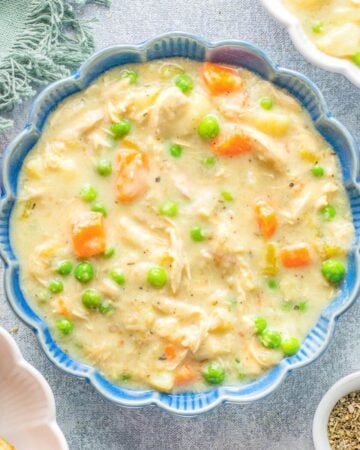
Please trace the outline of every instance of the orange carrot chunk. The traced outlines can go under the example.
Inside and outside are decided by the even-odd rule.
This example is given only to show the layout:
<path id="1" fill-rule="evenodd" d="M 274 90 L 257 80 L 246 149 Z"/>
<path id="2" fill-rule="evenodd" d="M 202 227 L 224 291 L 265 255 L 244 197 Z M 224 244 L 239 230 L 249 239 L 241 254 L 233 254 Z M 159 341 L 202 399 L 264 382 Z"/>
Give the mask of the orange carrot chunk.
<path id="1" fill-rule="evenodd" d="M 64 299 L 60 297 L 58 300 L 58 310 L 59 314 L 65 316 L 65 317 L 69 317 L 71 316 L 71 312 L 65 303 Z"/>
<path id="2" fill-rule="evenodd" d="M 311 259 L 309 247 L 306 243 L 300 243 L 298 244 L 290 245 L 281 249 L 280 254 L 282 263 L 285 267 L 289 268 L 302 267 L 311 264 Z"/>
<path id="3" fill-rule="evenodd" d="M 140 150 L 136 150 L 135 148 L 127 148 L 119 150 L 117 157 L 116 189 L 116 197 L 120 202 L 127 203 L 132 202 L 146 192 L 148 185 L 148 175 L 149 171 L 147 155 Z"/>
<path id="4" fill-rule="evenodd" d="M 222 65 L 212 63 L 208 62 L 205 62 L 202 67 L 202 77 L 209 91 L 214 95 L 218 95 L 230 93 L 240 90 L 243 86 L 242 80 L 238 72 L 233 68 Z"/>
<path id="5" fill-rule="evenodd" d="M 74 251 L 77 257 L 85 258 L 97 255 L 103 253 L 106 248 L 106 243 L 103 219 L 103 215 L 101 213 L 88 211 L 81 213 L 73 224 L 72 231 L 72 239 Z"/>
<path id="6" fill-rule="evenodd" d="M 263 237 L 268 238 L 272 237 L 275 232 L 277 228 L 277 219 L 275 211 L 271 205 L 264 200 L 258 200 L 255 207 L 256 217 L 259 228 Z"/>
<path id="7" fill-rule="evenodd" d="M 197 375 L 196 371 L 190 366 L 187 364 L 185 364 L 182 366 L 176 371 L 175 376 L 175 383 L 176 385 L 189 383 L 190 382 L 194 381 Z"/>
<path id="8" fill-rule="evenodd" d="M 175 358 L 177 353 L 176 347 L 172 344 L 169 344 L 165 346 L 164 351 L 165 355 L 168 360 L 171 360 Z"/>
<path id="9" fill-rule="evenodd" d="M 238 133 L 231 136 L 222 142 L 220 143 L 215 142 L 212 146 L 212 151 L 216 154 L 220 156 L 235 156 L 252 151 L 253 149 L 253 143 L 251 139 L 243 133 Z"/>

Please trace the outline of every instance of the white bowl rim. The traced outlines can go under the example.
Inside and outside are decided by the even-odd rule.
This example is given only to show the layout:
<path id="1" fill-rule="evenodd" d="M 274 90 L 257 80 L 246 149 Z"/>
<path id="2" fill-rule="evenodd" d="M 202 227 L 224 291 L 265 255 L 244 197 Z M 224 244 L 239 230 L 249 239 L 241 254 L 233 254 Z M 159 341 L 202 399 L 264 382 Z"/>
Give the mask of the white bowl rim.
<path id="1" fill-rule="evenodd" d="M 348 79 L 356 86 L 360 88 L 360 69 L 354 64 L 347 60 L 330 56 L 320 50 L 309 38 L 306 34 L 301 23 L 298 18 L 293 15 L 284 5 L 282 0 L 260 0 L 269 13 L 285 26 L 296 48 L 310 63 L 328 71 L 338 73 L 343 75 Z"/>
<path id="2" fill-rule="evenodd" d="M 37 383 L 41 389 L 46 399 L 48 416 L 48 421 L 42 424 L 46 426 L 53 435 L 58 444 L 58 450 L 69 450 L 69 448 L 65 438 L 56 421 L 56 411 L 54 395 L 48 383 L 38 370 L 25 360 L 17 344 L 12 336 L 4 328 L 0 327 L 0 335 L 7 346 L 13 363 L 12 367 L 15 367 L 22 371 L 26 372 L 28 378 L 31 378 L 33 383 Z"/>
<path id="3" fill-rule="evenodd" d="M 328 439 L 327 427 L 329 416 L 337 401 L 351 392 L 358 390 L 360 390 L 360 371 L 358 371 L 342 378 L 335 383 L 325 394 L 319 404 L 316 411 L 313 422 L 313 439 L 316 450 L 331 450 Z"/>

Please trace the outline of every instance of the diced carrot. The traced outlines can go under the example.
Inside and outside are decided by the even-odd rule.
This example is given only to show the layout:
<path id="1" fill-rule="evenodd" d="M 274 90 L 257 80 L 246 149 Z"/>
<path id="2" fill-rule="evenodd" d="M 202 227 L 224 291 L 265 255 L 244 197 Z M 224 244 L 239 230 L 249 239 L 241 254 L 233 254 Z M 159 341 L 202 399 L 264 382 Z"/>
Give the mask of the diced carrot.
<path id="1" fill-rule="evenodd" d="M 288 268 L 300 267 L 309 265 L 312 261 L 311 259 L 310 250 L 308 245 L 304 243 L 300 243 L 298 244 L 290 245 L 281 249 L 280 254 L 281 260 L 283 265 Z"/>
<path id="2" fill-rule="evenodd" d="M 205 62 L 202 67 L 202 77 L 206 85 L 210 92 L 214 95 L 218 95 L 230 93 L 237 91 L 243 88 L 243 82 L 237 70 L 233 68 L 222 65 L 212 63 L 208 62 Z"/>
<path id="3" fill-rule="evenodd" d="M 176 347 L 172 344 L 169 344 L 165 346 L 164 351 L 165 355 L 168 360 L 171 360 L 175 358 L 177 353 Z"/>
<path id="4" fill-rule="evenodd" d="M 238 133 L 231 136 L 225 140 L 220 143 L 216 142 L 212 146 L 212 151 L 216 154 L 220 156 L 235 156 L 252 151 L 253 149 L 253 142 L 250 137 L 242 133 Z"/>
<path id="5" fill-rule="evenodd" d="M 277 228 L 277 219 L 275 211 L 273 207 L 268 203 L 264 200 L 258 200 L 256 203 L 255 209 L 257 222 L 263 237 L 268 238 L 272 237 L 275 232 Z"/>
<path id="6" fill-rule="evenodd" d="M 147 155 L 143 152 L 134 148 L 123 148 L 118 152 L 117 159 L 116 190 L 116 196 L 119 201 L 125 203 L 131 202 L 143 194 L 144 194 L 148 187 L 148 177 L 149 171 Z"/>
<path id="7" fill-rule="evenodd" d="M 61 296 L 58 300 L 58 311 L 62 316 L 69 317 L 71 316 L 71 312 L 68 307 L 67 307 L 63 298 Z"/>
<path id="8" fill-rule="evenodd" d="M 196 378 L 197 374 L 195 370 L 189 365 L 188 364 L 184 364 L 176 371 L 175 376 L 175 384 L 180 385 L 178 384 L 183 384 L 188 383 L 192 381 Z"/>
<path id="9" fill-rule="evenodd" d="M 103 253 L 106 248 L 105 230 L 104 229 L 103 216 L 101 213 L 88 211 L 81 213 L 73 224 L 72 235 L 73 248 L 77 257 L 85 258 L 97 255 Z"/>

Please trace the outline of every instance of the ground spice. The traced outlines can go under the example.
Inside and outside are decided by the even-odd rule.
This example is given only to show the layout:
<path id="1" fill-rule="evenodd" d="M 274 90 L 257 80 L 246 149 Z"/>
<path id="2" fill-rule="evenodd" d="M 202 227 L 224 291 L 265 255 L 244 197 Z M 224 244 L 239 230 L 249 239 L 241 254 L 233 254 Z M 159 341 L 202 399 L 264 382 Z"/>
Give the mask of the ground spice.
<path id="1" fill-rule="evenodd" d="M 332 450 L 360 450 L 360 391 L 354 391 L 342 398 L 337 402 L 330 415 L 328 425 L 328 433 L 330 446 Z"/>

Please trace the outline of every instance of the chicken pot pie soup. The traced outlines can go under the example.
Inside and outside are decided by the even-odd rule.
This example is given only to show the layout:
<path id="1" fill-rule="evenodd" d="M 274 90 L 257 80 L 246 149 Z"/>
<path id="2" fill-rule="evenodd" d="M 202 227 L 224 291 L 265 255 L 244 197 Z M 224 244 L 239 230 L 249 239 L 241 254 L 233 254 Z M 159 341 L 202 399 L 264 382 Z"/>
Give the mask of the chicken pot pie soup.
<path id="1" fill-rule="evenodd" d="M 85 90 L 65 100 L 50 117 L 41 138 L 25 159 L 19 180 L 17 201 L 12 216 L 12 242 L 20 262 L 22 288 L 27 298 L 48 323 L 61 346 L 74 357 L 96 367 L 108 378 L 122 385 L 137 387 L 150 386 L 161 391 L 202 390 L 219 383 L 234 384 L 258 377 L 285 357 L 294 355 L 324 306 L 335 297 L 345 276 L 347 255 L 353 238 L 351 215 L 336 153 L 314 128 L 308 114 L 292 96 L 245 69 L 182 59 L 169 59 L 119 67 L 107 72 Z"/>
<path id="2" fill-rule="evenodd" d="M 360 67 L 360 0 L 283 0 L 284 4 L 293 14 L 299 18 L 305 31 L 313 43 L 322 51 L 328 55 L 349 60 Z"/>

